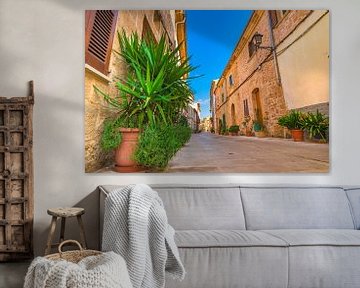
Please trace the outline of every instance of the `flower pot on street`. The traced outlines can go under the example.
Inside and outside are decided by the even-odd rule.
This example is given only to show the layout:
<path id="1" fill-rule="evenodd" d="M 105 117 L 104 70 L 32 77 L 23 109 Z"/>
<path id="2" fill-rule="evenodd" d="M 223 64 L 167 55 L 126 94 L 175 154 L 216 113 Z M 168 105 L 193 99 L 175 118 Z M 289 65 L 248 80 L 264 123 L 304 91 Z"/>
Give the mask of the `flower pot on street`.
<path id="1" fill-rule="evenodd" d="M 252 131 L 251 130 L 247 130 L 246 132 L 245 130 L 245 134 L 247 137 L 251 137 L 252 135 Z"/>
<path id="2" fill-rule="evenodd" d="M 138 144 L 139 135 L 140 131 L 138 128 L 119 128 L 122 135 L 122 141 L 118 147 L 115 151 L 115 170 L 118 172 L 125 172 L 123 173 L 140 171 L 142 169 L 138 165 L 133 159 L 134 153 Z"/>
<path id="3" fill-rule="evenodd" d="M 259 138 L 264 138 L 266 135 L 266 133 L 265 133 L 263 124 L 257 120 L 255 120 L 253 124 L 253 129 L 256 137 Z"/>
<path id="4" fill-rule="evenodd" d="M 266 135 L 265 131 L 261 130 L 262 131 L 255 131 L 255 136 L 258 138 L 265 138 L 266 136 Z"/>
<path id="5" fill-rule="evenodd" d="M 294 141 L 296 142 L 300 142 L 304 141 L 304 131 L 302 130 L 297 129 L 293 129 L 292 131 L 291 129 L 291 134 Z"/>
<path id="6" fill-rule="evenodd" d="M 231 136 L 237 136 L 240 129 L 238 125 L 233 125 L 229 127 L 228 131 L 229 131 Z"/>

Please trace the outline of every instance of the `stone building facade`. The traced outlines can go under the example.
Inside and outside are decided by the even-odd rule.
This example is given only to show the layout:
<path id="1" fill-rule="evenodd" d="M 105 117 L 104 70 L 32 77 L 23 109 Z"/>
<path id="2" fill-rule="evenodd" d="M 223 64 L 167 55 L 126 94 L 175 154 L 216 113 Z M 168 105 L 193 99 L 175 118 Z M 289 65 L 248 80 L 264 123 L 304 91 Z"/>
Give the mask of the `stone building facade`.
<path id="1" fill-rule="evenodd" d="M 212 121 L 211 116 L 210 116 L 203 118 L 200 123 L 199 128 L 200 131 L 209 132 L 213 129 L 212 125 Z"/>
<path id="2" fill-rule="evenodd" d="M 328 83 L 329 79 L 328 58 L 328 29 L 326 22 L 327 11 L 297 10 L 273 10 L 269 11 L 255 10 L 252 15 L 229 60 L 220 78 L 211 83 L 210 95 L 213 125 L 217 133 L 223 126 L 239 125 L 243 134 L 245 128 L 244 121 L 248 120 L 248 128 L 255 121 L 261 122 L 268 136 L 277 137 L 284 137 L 284 129 L 277 124 L 278 118 L 292 109 L 313 110 L 320 106 L 328 105 L 329 99 Z M 318 76 L 317 80 L 322 81 L 319 88 L 317 81 L 312 82 L 308 74 L 312 71 L 316 71 Z M 326 36 L 318 37 L 320 43 L 315 43 L 313 35 L 310 40 L 303 41 L 308 35 L 319 33 Z M 260 48 L 255 44 L 255 34 L 262 36 Z M 306 90 L 301 89 L 304 78 L 308 78 Z M 315 44 L 321 49 L 314 49 Z M 314 60 L 321 57 L 321 61 Z M 319 29 L 320 22 L 323 27 Z M 298 63 L 306 63 L 304 66 Z M 317 93 L 322 96 L 313 95 Z M 302 70 L 305 66 L 307 70 Z"/>
<path id="3" fill-rule="evenodd" d="M 194 103 L 191 103 L 184 112 L 185 117 L 186 116 L 188 123 L 188 124 L 194 133 L 198 132 L 199 131 L 200 117 L 201 110 L 199 101 Z"/>
<path id="4" fill-rule="evenodd" d="M 210 109 L 212 125 L 212 129 L 214 129 L 214 131 L 218 131 L 218 121 L 216 121 L 216 115 L 217 107 L 215 90 L 217 86 L 218 80 L 218 79 L 212 81 L 210 89 Z"/>
<path id="5" fill-rule="evenodd" d="M 183 10 L 96 10 L 92 11 L 86 11 L 85 24 L 86 28 L 85 51 L 85 145 L 85 172 L 94 172 L 105 166 L 111 165 L 113 157 L 113 153 L 103 151 L 100 145 L 100 141 L 103 127 L 103 123 L 106 118 L 112 116 L 102 96 L 97 94 L 94 90 L 94 85 L 100 90 L 113 96 L 118 95 L 118 91 L 115 85 L 117 78 L 123 78 L 126 74 L 126 69 L 124 63 L 114 51 L 119 51 L 119 44 L 117 38 L 117 31 L 121 32 L 123 30 L 128 34 L 136 32 L 143 37 L 152 37 L 156 40 L 160 39 L 161 35 L 166 35 L 167 42 L 170 47 L 175 47 L 179 42 L 177 37 L 185 39 L 185 19 Z M 186 56 L 186 44 L 185 41 L 179 54 L 182 58 Z"/>

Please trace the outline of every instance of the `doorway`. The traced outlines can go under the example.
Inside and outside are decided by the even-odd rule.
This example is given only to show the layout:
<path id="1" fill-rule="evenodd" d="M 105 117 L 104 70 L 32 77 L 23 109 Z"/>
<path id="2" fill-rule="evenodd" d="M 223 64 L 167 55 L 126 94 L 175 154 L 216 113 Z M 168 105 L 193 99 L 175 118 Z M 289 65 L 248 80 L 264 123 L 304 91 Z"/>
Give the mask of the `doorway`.
<path id="1" fill-rule="evenodd" d="M 257 88 L 252 91 L 252 102 L 254 115 L 257 121 L 262 125 L 263 125 L 263 113 L 260 96 L 259 89 Z"/>

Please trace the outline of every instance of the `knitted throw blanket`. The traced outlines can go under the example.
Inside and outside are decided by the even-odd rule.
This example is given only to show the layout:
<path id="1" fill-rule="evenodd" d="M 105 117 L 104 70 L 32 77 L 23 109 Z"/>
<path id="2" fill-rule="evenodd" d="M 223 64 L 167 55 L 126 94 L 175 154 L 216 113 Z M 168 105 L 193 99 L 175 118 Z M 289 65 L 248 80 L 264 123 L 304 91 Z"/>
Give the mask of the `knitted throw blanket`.
<path id="1" fill-rule="evenodd" d="M 132 287 L 124 259 L 120 256 L 112 252 L 111 252 L 100 255 L 87 257 L 83 259 L 77 264 L 63 260 L 57 261 L 52 260 L 42 257 L 38 257 L 34 259 L 29 268 L 25 278 L 24 288 L 51 288 L 55 287 L 60 288 L 86 288 L 90 287 L 107 288 L 132 288 Z"/>
<path id="2" fill-rule="evenodd" d="M 109 194 L 105 201 L 105 207 L 104 224 L 102 246 L 102 251 L 113 251 L 121 255 L 126 261 L 131 281 L 134 288 L 161 288 L 165 286 L 165 271 L 170 274 L 173 278 L 181 280 L 185 277 L 185 272 L 179 256 L 178 249 L 174 241 L 174 229 L 168 224 L 166 213 L 164 209 L 162 201 L 156 191 L 152 190 L 149 186 L 142 184 L 137 185 L 131 185 L 113 192 Z"/>

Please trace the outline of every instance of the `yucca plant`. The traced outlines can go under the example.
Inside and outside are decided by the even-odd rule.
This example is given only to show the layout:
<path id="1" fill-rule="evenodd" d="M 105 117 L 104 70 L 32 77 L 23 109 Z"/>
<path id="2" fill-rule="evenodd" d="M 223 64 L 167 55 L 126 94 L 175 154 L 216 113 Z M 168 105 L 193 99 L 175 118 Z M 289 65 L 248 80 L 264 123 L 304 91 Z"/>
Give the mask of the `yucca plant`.
<path id="1" fill-rule="evenodd" d="M 329 117 L 322 113 L 317 110 L 317 111 L 318 112 L 314 113 L 309 112 L 304 119 L 304 128 L 308 133 L 308 134 L 311 139 L 315 137 L 321 137 L 322 140 L 326 141 L 326 135 L 329 128 Z"/>
<path id="2" fill-rule="evenodd" d="M 117 34 L 120 45 L 120 52 L 115 52 L 122 57 L 127 65 L 128 74 L 126 79 L 118 81 L 116 85 L 119 91 L 119 96 L 114 97 L 100 92 L 108 103 L 119 111 L 119 117 L 124 119 L 136 117 L 139 128 L 149 124 L 156 125 L 160 123 L 171 124 L 178 118 L 180 113 L 191 103 L 193 99 L 192 92 L 188 84 L 189 77 L 186 76 L 195 69 L 189 64 L 189 58 L 183 59 L 180 63 L 179 53 L 180 45 L 173 50 L 167 46 L 165 36 L 161 37 L 157 44 L 152 38 L 141 39 L 136 32 L 127 37 L 124 31 Z"/>

